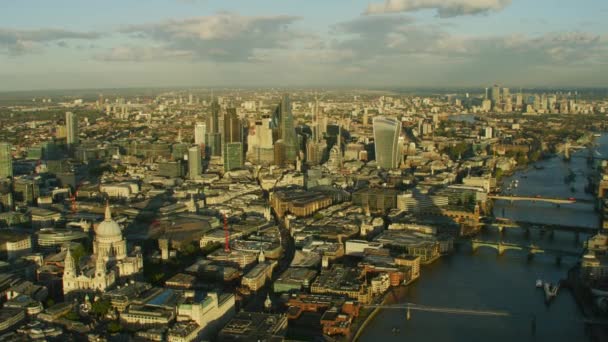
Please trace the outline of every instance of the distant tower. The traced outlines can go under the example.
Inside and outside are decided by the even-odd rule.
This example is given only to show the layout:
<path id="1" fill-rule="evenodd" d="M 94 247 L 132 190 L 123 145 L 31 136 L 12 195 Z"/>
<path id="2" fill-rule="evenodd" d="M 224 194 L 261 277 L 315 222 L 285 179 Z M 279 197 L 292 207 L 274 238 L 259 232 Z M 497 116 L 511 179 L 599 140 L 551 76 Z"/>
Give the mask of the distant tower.
<path id="1" fill-rule="evenodd" d="M 66 126 L 67 144 L 70 148 L 74 145 L 78 143 L 78 121 L 77 117 L 74 113 L 70 112 L 66 112 L 65 120 L 66 122 Z"/>
<path id="2" fill-rule="evenodd" d="M 283 143 L 284 147 L 283 154 L 284 154 L 283 161 L 286 163 L 295 163 L 298 150 L 293 114 L 292 113 L 291 102 L 288 94 L 285 94 L 281 102 L 275 111 L 279 120 L 279 136 Z"/>
<path id="3" fill-rule="evenodd" d="M 237 116 L 235 108 L 228 108 L 224 117 L 224 149 L 223 153 L 224 157 L 224 171 L 230 171 L 236 169 L 242 168 L 244 164 L 243 141 L 243 127 L 241 121 Z"/>
<path id="4" fill-rule="evenodd" d="M 398 144 L 401 127 L 400 122 L 393 118 L 380 116 L 373 119 L 373 126 L 375 145 L 376 162 L 378 167 L 388 169 L 393 169 L 399 167 L 399 151 Z"/>
<path id="5" fill-rule="evenodd" d="M 203 145 L 205 143 L 206 129 L 207 127 L 205 123 L 199 123 L 201 122 L 197 123 L 196 123 L 194 131 L 194 143 L 199 146 Z"/>
<path id="6" fill-rule="evenodd" d="M 169 240 L 165 238 L 160 238 L 162 239 L 158 239 L 158 243 L 161 254 L 161 259 L 164 260 L 168 260 L 169 258 Z"/>
<path id="7" fill-rule="evenodd" d="M 208 115 L 206 127 L 207 133 L 206 144 L 210 151 L 212 156 L 220 156 L 222 152 L 219 114 L 221 108 L 217 99 L 214 99 L 211 104 L 211 111 L 210 115 Z"/>
<path id="8" fill-rule="evenodd" d="M 197 179 L 202 173 L 202 164 L 201 151 L 200 146 L 196 145 L 198 146 L 193 146 L 188 149 L 188 157 L 189 179 Z"/>
<path id="9" fill-rule="evenodd" d="M 12 146 L 8 143 L 0 143 L 0 180 L 9 177 L 13 177 L 13 173 L 12 156 L 11 152 Z"/>

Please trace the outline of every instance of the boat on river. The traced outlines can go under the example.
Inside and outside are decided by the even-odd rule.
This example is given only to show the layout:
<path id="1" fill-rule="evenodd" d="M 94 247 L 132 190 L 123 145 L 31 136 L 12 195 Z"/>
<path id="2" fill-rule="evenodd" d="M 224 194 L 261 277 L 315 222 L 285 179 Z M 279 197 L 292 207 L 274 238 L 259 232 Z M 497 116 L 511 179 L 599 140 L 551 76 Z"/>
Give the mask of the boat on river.
<path id="1" fill-rule="evenodd" d="M 545 282 L 543 286 L 545 298 L 545 301 L 548 303 L 554 299 L 557 295 L 559 290 L 559 284 L 555 285 L 554 285 L 549 282 Z"/>
<path id="2" fill-rule="evenodd" d="M 543 281 L 541 279 L 537 279 L 539 280 L 536 280 L 536 287 L 538 288 L 542 288 L 543 286 Z"/>

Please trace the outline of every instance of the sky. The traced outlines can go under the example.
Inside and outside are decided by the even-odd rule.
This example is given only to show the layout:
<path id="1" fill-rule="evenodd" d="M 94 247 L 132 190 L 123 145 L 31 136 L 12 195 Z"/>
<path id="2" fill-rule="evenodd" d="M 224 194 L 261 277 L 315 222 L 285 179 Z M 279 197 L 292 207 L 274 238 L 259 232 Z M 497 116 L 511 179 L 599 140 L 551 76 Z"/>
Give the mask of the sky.
<path id="1" fill-rule="evenodd" d="M 485 87 L 495 83 L 512 87 L 607 87 L 608 80 L 608 1 L 604 0 L 117 0 L 92 1 L 71 0 L 21 0 L 4 2 L 0 11 L 0 91 L 54 89 L 145 87 L 336 87 L 362 88 L 413 87 Z"/>

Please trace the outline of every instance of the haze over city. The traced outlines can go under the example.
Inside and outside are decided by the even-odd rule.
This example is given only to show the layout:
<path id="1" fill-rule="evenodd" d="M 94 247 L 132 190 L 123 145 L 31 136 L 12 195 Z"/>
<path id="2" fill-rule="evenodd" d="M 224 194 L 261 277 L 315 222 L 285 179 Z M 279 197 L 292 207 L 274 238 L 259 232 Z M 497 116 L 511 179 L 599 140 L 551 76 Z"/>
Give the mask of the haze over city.
<path id="1" fill-rule="evenodd" d="M 5 1 L 0 10 L 0 342 L 42 341 L 227 342 L 250 341 L 382 342 L 471 341 L 514 342 L 608 342 L 608 29 L 606 0 L 70 0 Z"/>
<path id="2" fill-rule="evenodd" d="M 0 14 L 0 90 L 183 86 L 228 86 L 425 87 L 478 87 L 495 82 L 516 87 L 605 87 L 608 73 L 608 40 L 605 18 L 608 13 L 606 1 L 590 0 L 573 1 L 561 0 L 398 0 L 350 1 L 204 0 L 102 1 L 96 2 L 31 0 L 5 3 Z"/>

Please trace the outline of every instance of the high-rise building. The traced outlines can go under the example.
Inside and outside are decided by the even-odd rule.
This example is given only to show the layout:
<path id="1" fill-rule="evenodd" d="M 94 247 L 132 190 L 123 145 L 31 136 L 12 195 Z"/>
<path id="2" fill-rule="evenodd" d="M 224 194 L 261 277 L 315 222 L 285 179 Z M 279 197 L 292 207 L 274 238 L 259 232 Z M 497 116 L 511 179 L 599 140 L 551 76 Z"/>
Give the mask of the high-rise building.
<path id="1" fill-rule="evenodd" d="M 69 147 L 73 145 L 78 143 L 78 119 L 76 115 L 74 113 L 70 112 L 66 112 L 65 120 L 66 122 L 66 130 L 67 144 Z"/>
<path id="2" fill-rule="evenodd" d="M 200 146 L 196 145 L 188 148 L 188 159 L 189 179 L 197 179 L 202 173 L 202 162 Z"/>
<path id="3" fill-rule="evenodd" d="M 272 132 L 270 117 L 265 116 L 260 120 L 256 121 L 254 126 L 250 127 L 247 139 L 247 148 L 248 146 L 247 159 L 257 164 L 271 164 L 274 160 L 273 136 Z"/>
<path id="4" fill-rule="evenodd" d="M 206 124 L 207 134 L 206 145 L 211 155 L 216 156 L 220 156 L 222 152 L 221 145 L 220 121 L 219 118 L 220 106 L 218 100 L 215 98 L 211 104 L 211 112 L 207 119 L 207 126 Z"/>
<path id="5" fill-rule="evenodd" d="M 388 169 L 397 168 L 399 165 L 399 151 L 398 144 L 401 128 L 400 122 L 393 118 L 381 116 L 373 118 L 373 129 L 374 135 L 376 160 L 378 167 Z"/>
<path id="6" fill-rule="evenodd" d="M 243 127 L 241 121 L 237 115 L 235 108 L 228 108 L 224 116 L 224 126 L 223 124 L 224 132 L 223 136 L 224 138 L 223 152 L 224 158 L 224 170 L 227 171 L 242 168 L 244 163 L 243 152 Z"/>
<path id="7" fill-rule="evenodd" d="M 283 141 L 283 149 L 284 155 L 282 159 L 283 163 L 294 163 L 296 160 L 298 149 L 293 117 L 289 95 L 285 94 L 281 102 L 275 111 L 275 115 L 278 119 L 279 138 Z"/>
<path id="8" fill-rule="evenodd" d="M 0 143 L 0 179 L 2 179 L 13 176 L 12 156 L 11 152 L 12 146 L 8 143 Z"/>
<path id="9" fill-rule="evenodd" d="M 491 89 L 490 100 L 491 98 L 492 103 L 494 106 L 498 103 L 500 102 L 500 89 L 498 85 L 494 85 Z"/>
<path id="10" fill-rule="evenodd" d="M 195 126 L 194 133 L 194 143 L 199 146 L 205 144 L 206 130 L 206 125 L 207 124 L 198 122 Z"/>
<path id="11" fill-rule="evenodd" d="M 505 87 L 503 88 L 502 89 L 502 101 L 505 102 L 509 99 L 511 95 L 510 94 L 510 89 Z"/>
<path id="12" fill-rule="evenodd" d="M 229 171 L 242 168 L 244 164 L 243 155 L 243 144 L 240 142 L 225 142 L 224 147 L 224 171 Z"/>

